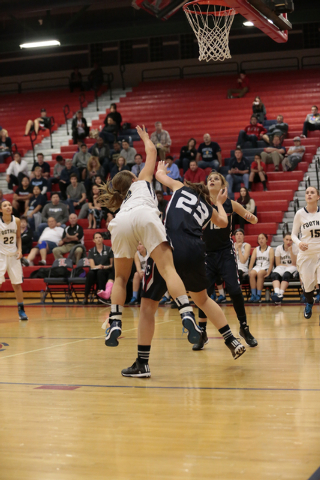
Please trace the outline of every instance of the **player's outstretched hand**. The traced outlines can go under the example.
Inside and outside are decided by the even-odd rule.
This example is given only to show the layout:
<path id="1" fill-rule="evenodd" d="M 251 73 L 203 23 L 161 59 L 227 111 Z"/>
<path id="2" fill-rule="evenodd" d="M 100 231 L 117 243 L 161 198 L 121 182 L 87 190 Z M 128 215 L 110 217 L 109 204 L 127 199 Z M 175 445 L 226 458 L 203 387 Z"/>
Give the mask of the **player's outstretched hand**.
<path id="1" fill-rule="evenodd" d="M 216 201 L 221 203 L 222 204 L 226 201 L 227 197 L 227 189 L 225 188 L 223 189 L 221 189 L 218 194 Z"/>
<path id="2" fill-rule="evenodd" d="M 168 166 L 165 161 L 159 161 L 158 164 L 157 172 L 162 172 L 166 174 L 167 175 L 169 173 Z"/>
<path id="3" fill-rule="evenodd" d="M 308 244 L 303 242 L 302 241 L 299 245 L 300 250 L 304 251 L 308 250 Z"/>
<path id="4" fill-rule="evenodd" d="M 136 127 L 136 129 L 141 139 L 144 141 L 148 139 L 149 139 L 149 137 L 148 132 L 147 134 L 144 124 L 142 129 L 138 124 Z"/>
<path id="5" fill-rule="evenodd" d="M 17 259 L 20 260 L 21 259 L 23 255 L 22 256 L 22 251 L 18 250 L 17 253 Z"/>

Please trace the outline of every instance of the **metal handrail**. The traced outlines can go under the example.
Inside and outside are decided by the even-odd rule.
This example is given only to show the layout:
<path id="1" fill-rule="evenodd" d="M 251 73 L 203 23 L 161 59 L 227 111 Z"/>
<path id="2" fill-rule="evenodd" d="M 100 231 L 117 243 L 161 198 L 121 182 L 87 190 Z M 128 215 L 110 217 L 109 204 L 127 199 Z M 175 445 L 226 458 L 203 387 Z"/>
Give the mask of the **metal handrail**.
<path id="1" fill-rule="evenodd" d="M 289 233 L 289 230 L 288 223 L 286 222 L 283 223 L 283 228 L 282 230 L 283 236 Z"/>
<path id="2" fill-rule="evenodd" d="M 37 134 L 33 129 L 33 131 L 29 133 L 29 137 L 31 142 L 32 151 L 33 153 L 33 157 L 34 165 L 36 162 L 35 155 L 35 151 L 34 144 L 37 138 Z"/>
<path id="3" fill-rule="evenodd" d="M 301 58 L 301 68 L 313 66 L 319 66 L 320 62 L 320 55 L 314 55 L 310 56 L 305 56 Z M 319 61 L 317 63 L 311 64 L 304 64 L 304 60 L 306 59 L 310 59 L 313 58 L 319 58 Z"/>
<path id="4" fill-rule="evenodd" d="M 53 148 L 52 133 L 52 127 L 54 126 L 55 122 L 53 115 L 52 117 L 51 115 L 50 120 L 49 128 L 50 136 L 51 148 Z"/>
<path id="5" fill-rule="evenodd" d="M 319 175 L 320 159 L 319 157 L 317 157 L 315 163 L 315 167 L 317 179 L 317 188 L 319 192 L 320 182 Z"/>
<path id="6" fill-rule="evenodd" d="M 310 178 L 308 175 L 305 179 L 305 189 L 307 189 L 310 185 L 311 183 Z"/>
<path id="7" fill-rule="evenodd" d="M 150 69 L 146 69 L 142 70 L 141 75 L 142 81 L 149 80 L 151 80 L 163 78 L 170 78 L 174 77 L 183 78 L 182 75 L 182 70 L 180 67 L 176 66 L 176 67 L 156 68 Z M 163 72 L 167 70 L 177 70 L 178 74 L 169 75 L 163 74 L 165 75 L 160 75 L 148 77 L 144 76 L 146 72 L 158 72 L 156 71 Z"/>
<path id="8" fill-rule="evenodd" d="M 80 111 L 81 109 L 82 111 L 86 102 L 86 98 L 84 93 L 81 93 L 79 96 Z"/>
<path id="9" fill-rule="evenodd" d="M 264 67 L 260 69 L 256 67 L 252 68 L 248 67 L 245 67 L 244 64 L 251 63 L 264 62 L 262 63 L 270 62 L 274 62 L 277 60 L 295 60 L 297 64 L 293 67 L 296 67 L 298 71 L 300 68 L 299 58 L 297 57 L 287 57 L 283 59 L 279 58 L 275 59 L 251 60 L 245 60 L 240 63 L 240 70 L 250 71 L 269 70 L 288 69 L 292 67 L 288 66 L 289 65 L 284 66 L 278 65 L 270 67 Z"/>
<path id="10" fill-rule="evenodd" d="M 296 213 L 300 207 L 298 198 L 295 198 L 294 201 L 294 212 L 296 215 Z"/>
<path id="11" fill-rule="evenodd" d="M 122 89 L 125 90 L 125 86 L 124 75 L 126 68 L 127 67 L 123 64 L 120 64 L 120 68 L 119 66 L 121 78 L 122 84 Z"/>
<path id="12" fill-rule="evenodd" d="M 186 78 L 184 77 L 189 76 L 196 75 L 193 73 L 186 73 L 187 68 L 188 69 L 192 69 L 196 68 L 197 69 L 201 68 L 216 67 L 216 64 L 201 64 L 197 65 L 187 65 L 183 67 L 182 68 L 181 78 Z M 202 75 L 211 75 L 215 73 L 224 74 L 230 73 L 234 73 L 230 68 L 230 70 L 224 69 L 225 70 L 220 70 L 205 72 L 201 72 Z M 227 67 L 229 65 L 234 65 L 237 67 L 236 68 L 235 72 L 239 74 L 239 66 L 238 62 L 234 61 L 233 62 L 229 62 L 223 65 L 223 66 Z"/>
<path id="13" fill-rule="evenodd" d="M 63 111 L 65 119 L 66 125 L 67 135 L 69 135 L 68 122 L 68 116 L 70 112 L 70 108 L 68 104 L 67 104 L 63 107 Z"/>
<path id="14" fill-rule="evenodd" d="M 110 98 L 110 102 L 113 98 L 112 93 L 112 83 L 114 79 L 114 76 L 112 72 L 110 72 L 106 74 L 107 76 L 107 84 L 109 92 Z"/>
<path id="15" fill-rule="evenodd" d="M 2 86 L 9 85 L 17 85 L 17 89 L 18 93 L 21 93 L 21 83 L 19 82 L 15 82 L 16 81 L 12 82 L 5 82 L 0 84 L 0 90 Z M 15 93 L 16 89 L 12 90 L 7 90 L 3 93 L 7 93 L 13 91 L 14 91 Z"/>
<path id="16" fill-rule="evenodd" d="M 12 160 L 14 159 L 14 155 L 15 153 L 19 153 L 18 148 L 16 144 L 17 143 L 12 143 L 10 151 L 10 153 Z"/>

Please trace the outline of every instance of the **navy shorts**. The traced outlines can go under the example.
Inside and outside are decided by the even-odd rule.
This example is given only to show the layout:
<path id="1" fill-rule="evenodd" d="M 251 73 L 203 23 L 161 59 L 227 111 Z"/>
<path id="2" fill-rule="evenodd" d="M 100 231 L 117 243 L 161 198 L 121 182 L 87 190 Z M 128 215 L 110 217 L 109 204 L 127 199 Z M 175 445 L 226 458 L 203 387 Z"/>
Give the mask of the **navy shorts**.
<path id="1" fill-rule="evenodd" d="M 186 241 L 186 239 L 180 239 L 180 247 L 173 250 L 173 257 L 176 270 L 183 282 L 187 291 L 194 292 L 199 292 L 208 289 L 208 281 L 206 276 L 205 255 L 205 246 L 201 239 L 193 239 Z M 167 290 L 167 285 L 159 273 L 155 264 L 151 258 L 148 258 L 147 265 L 144 277 L 142 293 L 142 298 L 148 298 L 155 301 L 160 301 Z M 179 244 L 171 238 L 173 245 Z"/>
<path id="2" fill-rule="evenodd" d="M 215 284 L 220 284 L 222 279 L 225 283 L 229 294 L 236 294 L 241 292 L 240 281 L 238 271 L 236 254 L 232 245 L 228 248 L 207 254 L 206 261 L 206 271 L 209 282 L 208 294 L 209 296 L 213 293 Z"/>

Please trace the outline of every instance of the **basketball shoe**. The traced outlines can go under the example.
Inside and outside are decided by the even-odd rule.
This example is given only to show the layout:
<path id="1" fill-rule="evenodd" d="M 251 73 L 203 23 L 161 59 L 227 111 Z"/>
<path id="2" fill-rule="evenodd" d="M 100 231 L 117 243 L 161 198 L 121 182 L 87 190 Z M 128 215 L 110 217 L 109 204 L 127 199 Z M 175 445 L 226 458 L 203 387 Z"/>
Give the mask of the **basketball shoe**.
<path id="1" fill-rule="evenodd" d="M 245 341 L 248 346 L 252 347 L 252 348 L 257 346 L 258 344 L 257 340 L 254 338 L 249 329 L 249 326 L 247 325 L 244 326 L 242 325 L 241 324 L 239 334 Z"/>
<path id="2" fill-rule="evenodd" d="M 202 331 L 198 325 L 197 325 L 193 312 L 189 311 L 191 312 L 187 312 L 181 313 L 181 317 L 183 326 L 188 332 L 188 341 L 192 344 L 196 344 L 200 342 L 202 334 Z"/>
<path id="3" fill-rule="evenodd" d="M 119 345 L 118 338 L 120 337 L 122 329 L 122 324 L 121 320 L 112 320 L 109 327 L 108 329 L 107 327 L 105 341 L 105 345 L 111 347 L 115 347 Z"/>
<path id="4" fill-rule="evenodd" d="M 139 377 L 139 378 L 143 377 L 147 378 L 152 376 L 151 375 L 150 369 L 148 364 L 144 364 L 139 362 L 137 358 L 136 360 L 132 366 L 122 370 L 121 372 L 122 376 L 129 377 Z"/>
<path id="5" fill-rule="evenodd" d="M 311 318 L 312 314 L 312 312 L 313 302 L 312 304 L 308 303 L 307 302 L 305 307 L 304 314 L 304 318 L 308 319 Z"/>
<path id="6" fill-rule="evenodd" d="M 225 343 L 226 345 L 230 350 L 234 359 L 235 360 L 245 353 L 246 349 L 244 345 L 243 345 L 234 337 L 230 337 Z"/>
<path id="7" fill-rule="evenodd" d="M 22 307 L 19 307 L 18 311 L 19 317 L 20 320 L 27 321 L 28 319 L 28 318 L 24 310 L 24 307 L 20 306 Z"/>
<path id="8" fill-rule="evenodd" d="M 208 338 L 206 330 L 202 330 L 202 332 L 200 342 L 193 345 L 192 350 L 196 351 L 201 350 L 204 348 L 204 345 L 208 344 L 209 341 Z"/>

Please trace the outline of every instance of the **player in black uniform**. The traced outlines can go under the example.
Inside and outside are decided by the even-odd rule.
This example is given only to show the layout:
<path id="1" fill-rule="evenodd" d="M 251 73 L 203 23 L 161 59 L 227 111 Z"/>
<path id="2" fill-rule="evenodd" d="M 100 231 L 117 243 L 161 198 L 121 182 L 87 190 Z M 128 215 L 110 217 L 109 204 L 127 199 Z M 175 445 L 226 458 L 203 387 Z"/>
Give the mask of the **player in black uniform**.
<path id="1" fill-rule="evenodd" d="M 244 304 L 244 299 L 242 294 L 238 272 L 236 255 L 231 237 L 232 217 L 232 213 L 235 212 L 249 222 L 253 224 L 257 223 L 257 218 L 246 210 L 238 203 L 227 198 L 223 205 L 225 211 L 228 216 L 228 225 L 223 228 L 215 225 L 211 222 L 207 225 L 203 232 L 203 237 L 206 247 L 206 266 L 209 283 L 208 295 L 212 295 L 216 281 L 221 278 L 224 280 L 230 296 L 240 324 L 240 335 L 250 347 L 256 347 L 258 343 L 251 333 L 247 324 L 246 314 Z M 216 210 L 217 209 L 216 200 L 221 188 L 227 189 L 227 183 L 225 179 L 221 174 L 212 172 L 208 177 L 207 184 L 210 195 L 211 202 Z M 208 341 L 206 330 L 207 317 L 203 311 L 199 310 L 199 325 L 202 329 L 202 338 L 199 344 L 193 345 L 193 350 L 201 350 Z"/>
<path id="2" fill-rule="evenodd" d="M 168 237 L 172 243 L 174 263 L 175 267 L 192 299 L 206 314 L 222 335 L 235 360 L 245 352 L 245 348 L 233 335 L 222 310 L 207 294 L 207 283 L 205 264 L 205 246 L 202 240 L 202 229 L 210 220 L 222 228 L 227 225 L 228 220 L 222 204 L 227 199 L 227 191 L 219 191 L 216 200 L 216 210 L 211 207 L 209 193 L 206 187 L 200 184 L 194 184 L 187 182 L 187 186 L 167 176 L 167 168 L 164 162 L 159 162 L 156 178 L 159 182 L 168 187 L 174 192 L 167 208 L 165 224 Z M 146 377 L 151 376 L 148 362 L 154 329 L 155 315 L 159 302 L 167 290 L 166 283 L 159 274 L 155 264 L 149 257 L 145 273 L 138 332 L 138 357 L 132 366 L 121 371 L 123 376 Z"/>

